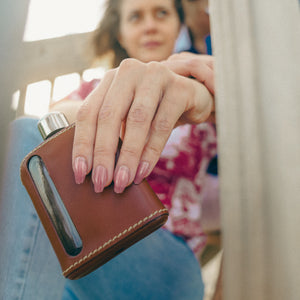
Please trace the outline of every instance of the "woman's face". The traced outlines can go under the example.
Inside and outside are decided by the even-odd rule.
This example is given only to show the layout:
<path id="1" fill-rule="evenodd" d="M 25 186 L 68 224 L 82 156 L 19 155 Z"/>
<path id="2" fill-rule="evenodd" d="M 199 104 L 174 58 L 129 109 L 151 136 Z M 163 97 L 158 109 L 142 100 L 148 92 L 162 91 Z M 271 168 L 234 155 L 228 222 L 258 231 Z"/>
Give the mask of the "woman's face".
<path id="1" fill-rule="evenodd" d="M 120 23 L 119 41 L 122 46 L 130 57 L 138 59 L 144 62 L 165 60 L 172 54 L 175 42 L 179 33 L 180 23 L 178 15 L 174 4 L 174 0 L 121 0 L 120 14 L 121 18 Z"/>

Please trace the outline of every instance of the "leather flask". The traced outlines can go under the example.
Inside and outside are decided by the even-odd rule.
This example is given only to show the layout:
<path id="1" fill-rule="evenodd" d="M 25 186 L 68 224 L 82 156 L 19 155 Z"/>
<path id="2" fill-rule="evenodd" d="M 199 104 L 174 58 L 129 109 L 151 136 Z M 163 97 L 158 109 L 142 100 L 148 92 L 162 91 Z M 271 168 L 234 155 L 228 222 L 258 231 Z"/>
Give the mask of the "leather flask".
<path id="1" fill-rule="evenodd" d="M 61 129 L 44 141 L 24 158 L 20 167 L 21 179 L 29 194 L 58 259 L 64 276 L 70 279 L 78 279 L 88 274 L 108 261 L 132 245 L 159 228 L 167 221 L 168 212 L 145 179 L 140 185 L 131 184 L 122 194 L 116 194 L 113 189 L 113 183 L 104 189 L 103 193 L 95 193 L 90 173 L 87 175 L 83 184 L 76 185 L 72 168 L 72 149 L 75 126 L 74 124 Z"/>

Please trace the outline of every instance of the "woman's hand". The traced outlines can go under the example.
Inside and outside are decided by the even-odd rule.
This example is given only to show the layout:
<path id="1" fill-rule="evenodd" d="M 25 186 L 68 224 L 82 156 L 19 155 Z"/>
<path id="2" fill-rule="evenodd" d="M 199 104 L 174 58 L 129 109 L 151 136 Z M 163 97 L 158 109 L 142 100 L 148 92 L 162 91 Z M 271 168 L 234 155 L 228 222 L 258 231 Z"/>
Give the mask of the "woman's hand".
<path id="1" fill-rule="evenodd" d="M 215 93 L 214 78 L 214 58 L 209 55 L 203 55 L 195 54 L 188 52 L 183 52 L 177 53 L 169 57 L 169 59 L 163 62 L 169 69 L 180 75 L 188 77 L 194 78 L 205 85 L 212 95 L 216 94 Z M 211 114 L 207 121 L 215 123 L 215 108 L 213 107 Z"/>
<path id="2" fill-rule="evenodd" d="M 206 87 L 197 81 L 175 73 L 196 77 L 192 69 L 189 74 L 181 68 L 182 60 L 178 61 L 178 70 L 174 65 L 177 59 L 173 58 L 172 72 L 167 62 L 163 63 L 153 62 L 145 64 L 133 59 L 127 59 L 122 62 L 119 68 L 108 71 L 98 86 L 85 100 L 79 110 L 77 117 L 73 150 L 73 167 L 76 183 L 81 184 L 84 180 L 86 175 L 92 170 L 92 179 L 95 191 L 100 192 L 114 180 L 114 191 L 120 193 L 132 182 L 139 183 L 149 175 L 157 162 L 173 128 L 178 124 L 189 123 L 198 123 L 206 121 L 209 117 L 214 107 L 213 97 Z M 123 142 L 118 160 L 115 167 L 115 156 L 121 131 Z"/>
<path id="3" fill-rule="evenodd" d="M 188 52 L 180 52 L 182 53 L 177 53 L 170 56 L 169 59 L 163 62 L 169 69 L 180 75 L 188 77 L 192 77 L 196 79 L 200 82 L 204 84 L 209 91 L 210 91 L 213 96 L 215 92 L 214 79 L 214 60 L 213 56 L 207 55 L 203 55 L 195 54 Z"/>

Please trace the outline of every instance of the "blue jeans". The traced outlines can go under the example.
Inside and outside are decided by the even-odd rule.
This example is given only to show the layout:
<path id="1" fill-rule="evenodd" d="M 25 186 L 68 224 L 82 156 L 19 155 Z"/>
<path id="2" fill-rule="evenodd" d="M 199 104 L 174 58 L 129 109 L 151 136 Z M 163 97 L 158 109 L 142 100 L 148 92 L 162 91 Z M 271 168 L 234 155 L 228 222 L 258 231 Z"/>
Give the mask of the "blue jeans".
<path id="1" fill-rule="evenodd" d="M 12 123 L 6 161 L 6 170 L 1 192 L 0 213 L 0 300 L 20 299 L 25 300 L 46 300 L 61 299 L 66 300 L 121 299 L 163 299 L 169 300 L 178 299 L 202 299 L 204 290 L 199 263 L 192 252 L 183 240 L 162 229 L 157 231 L 125 251 L 92 273 L 81 279 L 73 281 L 64 278 L 61 274 L 61 269 L 29 197 L 20 180 L 19 169 L 22 159 L 29 152 L 42 141 L 36 126 L 37 119 L 23 118 L 17 120 Z"/>

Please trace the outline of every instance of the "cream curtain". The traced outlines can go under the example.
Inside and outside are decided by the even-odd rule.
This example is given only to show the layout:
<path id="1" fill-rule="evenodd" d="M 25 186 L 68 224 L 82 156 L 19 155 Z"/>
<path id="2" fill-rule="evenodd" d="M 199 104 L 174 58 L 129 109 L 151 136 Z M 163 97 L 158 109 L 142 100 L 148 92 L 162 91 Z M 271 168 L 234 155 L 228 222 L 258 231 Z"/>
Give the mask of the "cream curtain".
<path id="1" fill-rule="evenodd" d="M 222 221 L 224 241 L 224 300 L 235 300 L 300 299 L 300 70 L 300 25 L 299 2 L 295 0 L 210 0 L 213 44 L 214 53 L 216 57 L 217 113 L 220 165 Z"/>
<path id="2" fill-rule="evenodd" d="M 18 73 L 18 65 L 16 62 L 16 58 L 20 56 L 23 36 L 29 2 L 31 0 L 16 1 L 18 0 L 0 0 L 0 60 L 1 64 L 0 79 L 0 144 L 0 189 L 1 187 L 1 181 L 3 169 L 3 163 L 5 155 L 8 124 L 14 117 L 14 113 L 11 109 L 12 94 L 14 91 L 14 82 Z"/>

